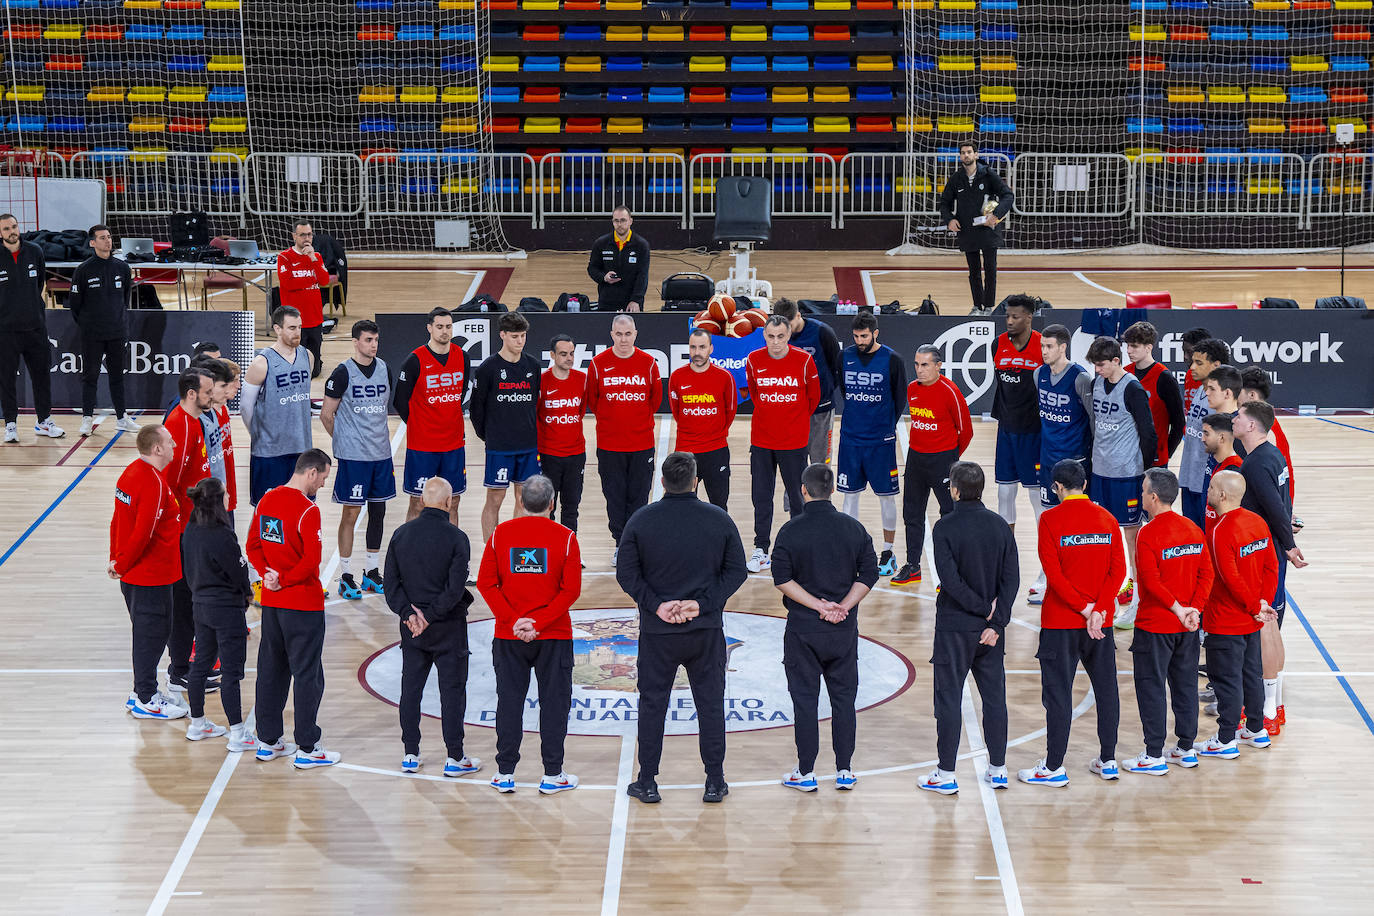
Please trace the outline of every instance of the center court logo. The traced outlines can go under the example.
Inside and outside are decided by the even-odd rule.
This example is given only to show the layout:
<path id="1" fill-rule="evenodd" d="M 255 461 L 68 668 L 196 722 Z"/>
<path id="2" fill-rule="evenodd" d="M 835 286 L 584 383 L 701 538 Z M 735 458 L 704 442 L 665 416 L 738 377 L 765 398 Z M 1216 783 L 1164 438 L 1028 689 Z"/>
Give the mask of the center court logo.
<path id="1" fill-rule="evenodd" d="M 572 708 L 569 715 L 570 735 L 623 735 L 636 729 L 639 698 L 637 692 L 638 614 L 631 608 L 573 610 L 574 656 Z M 792 708 L 782 664 L 783 618 L 756 614 L 728 612 L 724 615 L 727 662 L 725 713 L 727 731 L 747 731 L 793 725 Z M 859 638 L 860 681 L 856 705 L 861 710 L 887 701 L 903 693 L 913 681 L 914 669 L 905 657 L 880 642 Z M 491 656 L 492 619 L 469 624 L 470 650 L 466 724 L 495 726 L 496 688 Z M 401 662 L 399 645 L 392 645 L 365 661 L 358 674 L 366 690 L 388 703 L 398 703 Z M 665 733 L 671 735 L 697 734 L 696 711 L 684 672 L 679 671 L 669 703 Z M 537 732 L 539 713 L 537 688 L 533 681 L 524 707 L 524 729 Z M 432 675 L 422 702 L 422 713 L 436 717 L 440 714 L 437 678 Z M 821 716 L 829 716 L 828 698 L 821 692 Z"/>
<path id="2" fill-rule="evenodd" d="M 934 341 L 934 346 L 940 349 L 944 356 L 943 367 L 944 374 L 961 388 L 971 405 L 991 389 L 994 381 L 993 346 L 997 337 L 996 323 L 988 320 L 977 320 L 959 324 L 947 330 Z"/>

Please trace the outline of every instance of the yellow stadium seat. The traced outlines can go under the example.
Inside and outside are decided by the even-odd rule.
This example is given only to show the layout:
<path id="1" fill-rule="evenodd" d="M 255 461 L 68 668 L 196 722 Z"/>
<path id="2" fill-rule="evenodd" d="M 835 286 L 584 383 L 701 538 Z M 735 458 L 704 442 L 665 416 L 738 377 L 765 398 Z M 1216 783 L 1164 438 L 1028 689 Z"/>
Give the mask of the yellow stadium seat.
<path id="1" fill-rule="evenodd" d="M 930 193 L 936 190 L 928 178 L 918 177 L 913 179 L 909 190 L 913 193 Z M 908 189 L 906 180 L 900 176 L 896 178 L 894 189 L 896 193 L 905 193 Z"/>
<path id="2" fill-rule="evenodd" d="M 643 119 L 638 117 L 609 117 L 607 121 L 606 132 L 614 134 L 637 133 L 643 133 Z"/>
<path id="3" fill-rule="evenodd" d="M 1321 55 L 1301 55 L 1289 57 L 1290 69 L 1295 72 L 1324 72 L 1329 70 L 1329 65 L 1325 57 Z"/>
<path id="4" fill-rule="evenodd" d="M 643 148 L 623 147 L 610 147 L 607 152 L 607 162 L 614 164 L 641 164 L 644 159 L 644 152 Z"/>
<path id="5" fill-rule="evenodd" d="M 1252 86 L 1249 90 L 1249 98 L 1252 103 L 1287 103 L 1287 92 L 1283 87 L 1273 86 Z"/>
<path id="6" fill-rule="evenodd" d="M 725 58 L 721 56 L 696 55 L 689 58 L 689 72 L 722 72 L 726 70 Z"/>
<path id="7" fill-rule="evenodd" d="M 207 70 L 211 72 L 244 72 L 244 59 L 242 55 L 211 55 L 207 65 Z"/>
<path id="8" fill-rule="evenodd" d="M 132 153 L 129 158 L 132 162 L 150 163 L 165 162 L 168 147 L 160 145 L 135 145 Z"/>
<path id="9" fill-rule="evenodd" d="M 514 55 L 489 55 L 482 63 L 483 70 L 493 72 L 518 72 L 520 63 L 518 57 Z"/>
<path id="10" fill-rule="evenodd" d="M 644 162 L 650 164 L 666 164 L 675 161 L 673 157 L 680 157 L 685 159 L 687 151 L 683 148 L 671 147 L 650 147 L 649 154 L 644 157 Z"/>
<path id="11" fill-rule="evenodd" d="M 476 10 L 476 0 L 440 0 L 439 7 L 442 10 Z"/>
<path id="12" fill-rule="evenodd" d="M 168 93 L 168 101 L 175 103 L 201 103 L 207 101 L 208 95 L 208 86 L 173 86 Z"/>
<path id="13" fill-rule="evenodd" d="M 715 192 L 715 179 L 698 178 L 693 180 L 692 191 L 693 195 L 713 195 Z"/>
<path id="14" fill-rule="evenodd" d="M 820 11 L 846 11 L 851 8 L 851 4 L 850 0 L 814 0 L 813 5 L 813 9 Z"/>
<path id="15" fill-rule="evenodd" d="M 129 91 L 126 99 L 130 102 L 155 102 L 159 103 L 165 101 L 165 89 L 160 86 L 132 86 Z"/>
<path id="16" fill-rule="evenodd" d="M 813 119 L 813 131 L 819 133 L 847 133 L 851 131 L 851 122 L 847 116 L 818 116 Z"/>
<path id="17" fill-rule="evenodd" d="M 892 56 L 882 55 L 858 55 L 856 62 L 856 71 L 891 71 L 895 68 Z M 973 69 L 970 57 L 970 66 L 966 69 Z"/>
<path id="18" fill-rule="evenodd" d="M 939 55 L 937 63 L 938 69 L 942 71 L 970 71 L 974 69 L 974 58 L 969 55 Z"/>
<path id="19" fill-rule="evenodd" d="M 648 26 L 647 40 L 652 41 L 683 41 L 685 37 L 683 26 Z"/>
<path id="20" fill-rule="evenodd" d="M 1209 87 L 1207 91 L 1207 101 L 1213 103 L 1244 103 L 1246 99 L 1246 93 L 1243 87 Z"/>
<path id="21" fill-rule="evenodd" d="M 5 99 L 9 101 L 43 101 L 45 94 L 45 85 L 17 84 L 5 93 Z"/>
<path id="22" fill-rule="evenodd" d="M 974 122 L 972 117 L 962 116 L 938 116 L 936 126 L 936 130 L 943 132 L 968 134 L 974 131 Z"/>
<path id="23" fill-rule="evenodd" d="M 767 30 L 765 26 L 759 25 L 737 25 L 730 27 L 729 40 L 733 42 L 750 42 L 767 40 Z"/>
<path id="24" fill-rule="evenodd" d="M 908 9 L 919 10 L 933 10 L 935 5 L 933 0 L 899 0 L 898 4 L 898 8 L 902 10 Z"/>
<path id="25" fill-rule="evenodd" d="M 557 11 L 560 6 L 560 0 L 524 0 L 521 4 L 521 9 L 529 11 Z"/>
<path id="26" fill-rule="evenodd" d="M 479 101 L 479 93 L 476 86 L 450 86 L 443 89 L 441 97 L 441 101 L 445 103 L 474 104 Z"/>
<path id="27" fill-rule="evenodd" d="M 919 116 L 913 118 L 909 121 L 905 116 L 899 116 L 897 120 L 897 132 L 929 132 L 933 130 L 933 125 L 929 117 Z"/>
<path id="28" fill-rule="evenodd" d="M 804 147 L 774 147 L 771 151 L 774 158 L 773 161 L 777 163 L 794 164 L 800 164 L 806 161 L 808 150 Z"/>
<path id="29" fill-rule="evenodd" d="M 643 8 L 642 0 L 606 0 L 605 7 L 606 11 L 639 11 Z"/>
<path id="30" fill-rule="evenodd" d="M 127 9 L 161 9 L 161 0 L 123 0 L 122 6 Z"/>
<path id="31" fill-rule="evenodd" d="M 553 134 L 560 133 L 562 129 L 562 120 L 557 117 L 526 117 L 523 128 L 526 133 L 548 133 Z"/>
<path id="32" fill-rule="evenodd" d="M 1189 103 L 1201 103 L 1206 101 L 1206 95 L 1201 86 L 1168 86 L 1167 91 L 1167 101 L 1174 104 Z"/>
<path id="33" fill-rule="evenodd" d="M 851 92 L 849 88 L 844 86 L 817 86 L 814 90 L 814 101 L 828 103 L 846 103 L 851 101 Z"/>
<path id="34" fill-rule="evenodd" d="M 1287 10 L 1291 7 L 1289 0 L 1254 0 L 1252 5 L 1254 10 Z"/>
<path id="35" fill-rule="evenodd" d="M 1329 129 L 1334 133 L 1338 124 L 1349 123 L 1353 125 L 1355 133 L 1359 134 L 1367 132 L 1367 125 L 1364 119 L 1357 117 L 1330 117 L 1328 120 Z"/>
<path id="36" fill-rule="evenodd" d="M 1141 160 L 1148 162 L 1164 162 L 1164 157 L 1161 149 L 1150 147 L 1132 147 L 1125 149 L 1124 154 L 1130 162 Z"/>
<path id="37" fill-rule="evenodd" d="M 842 193 L 849 193 L 851 187 L 848 181 L 844 180 L 838 183 L 826 178 L 818 178 L 815 185 L 815 190 L 820 193 L 835 193 L 838 189 Z"/>
<path id="38" fill-rule="evenodd" d="M 570 72 L 598 72 L 602 70 L 603 62 L 600 56 L 575 55 L 567 57 L 564 62 L 564 70 Z"/>
<path id="39" fill-rule="evenodd" d="M 1341 11 L 1352 10 L 1371 10 L 1374 6 L 1373 0 L 1335 0 L 1334 8 Z"/>
<path id="40" fill-rule="evenodd" d="M 441 133 L 475 133 L 478 129 L 478 120 L 474 117 L 447 117 L 442 120 L 440 128 Z"/>
<path id="41" fill-rule="evenodd" d="M 388 86 L 363 86 L 359 92 L 358 101 L 365 103 L 391 103 L 396 101 L 396 91 L 394 87 Z"/>
<path id="42" fill-rule="evenodd" d="M 468 179 L 450 179 L 441 183 L 440 190 L 441 194 L 476 194 L 480 192 L 481 182 L 477 179 L 466 178 Z"/>
<path id="43" fill-rule="evenodd" d="M 205 9 L 215 11 L 235 11 L 240 9 L 240 0 L 206 0 L 205 5 Z"/>
<path id="44" fill-rule="evenodd" d="M 1009 86 L 985 85 L 980 87 L 979 96 L 980 102 L 989 103 L 1015 103 L 1018 98 L 1014 87 Z"/>
<path id="45" fill-rule="evenodd" d="M 83 33 L 83 26 L 79 23 L 52 23 L 44 30 L 43 35 L 44 40 L 79 40 Z"/>
<path id="46" fill-rule="evenodd" d="M 1286 132 L 1286 127 L 1285 123 L 1282 119 L 1268 118 L 1251 118 L 1248 122 L 1247 129 L 1249 133 L 1282 133 Z"/>
<path id="47" fill-rule="evenodd" d="M 400 103 L 435 103 L 438 99 L 438 88 L 433 86 L 420 86 L 418 87 L 402 87 L 400 94 Z"/>
<path id="48" fill-rule="evenodd" d="M 1247 182 L 1247 193 L 1251 195 L 1276 195 L 1285 193 L 1283 180 L 1267 178 L 1250 178 Z"/>
<path id="49" fill-rule="evenodd" d="M 122 86 L 93 86 L 87 94 L 87 101 L 110 102 L 121 102 L 125 100 L 126 89 Z"/>
<path id="50" fill-rule="evenodd" d="M 766 151 L 765 147 L 731 147 L 731 160 L 732 164 L 760 163 L 765 162 Z M 714 190 L 714 180 L 712 180 L 712 190 Z"/>
<path id="51" fill-rule="evenodd" d="M 976 6 L 975 0 L 940 0 L 938 5 L 940 10 L 955 10 L 959 11 L 966 10 L 974 10 Z"/>
<path id="52" fill-rule="evenodd" d="M 215 146 L 212 150 L 212 154 L 221 155 L 233 156 L 241 159 L 247 159 L 250 150 L 246 147 Z"/>
<path id="53" fill-rule="evenodd" d="M 211 118 L 209 128 L 210 133 L 243 133 L 247 131 L 247 117 L 231 116 L 220 116 Z"/>
<path id="54" fill-rule="evenodd" d="M 127 127 L 130 132 L 164 132 L 166 127 L 164 119 L 158 116 L 134 116 Z"/>
<path id="55" fill-rule="evenodd" d="M 1136 25 L 1132 25 L 1129 29 L 1130 40 L 1134 42 L 1138 42 L 1142 40 L 1151 41 L 1162 41 L 1166 39 L 1166 29 L 1164 25 L 1147 25 L 1143 27 Z"/>
<path id="56" fill-rule="evenodd" d="M 605 40 L 612 42 L 639 41 L 643 40 L 643 30 L 638 26 L 614 25 L 606 27 Z"/>
<path id="57" fill-rule="evenodd" d="M 804 103 L 809 101 L 807 87 L 799 87 L 779 86 L 772 89 L 770 98 L 773 103 Z M 822 101 L 821 94 L 822 88 L 830 89 L 830 87 L 817 87 L 817 96 L 816 101 Z M 835 101 L 829 98 L 824 101 Z"/>
<path id="58" fill-rule="evenodd" d="M 1017 70 L 1017 61 L 1013 55 L 984 55 L 981 59 L 981 69 L 986 71 L 990 70 L 995 71 L 1013 71 Z"/>

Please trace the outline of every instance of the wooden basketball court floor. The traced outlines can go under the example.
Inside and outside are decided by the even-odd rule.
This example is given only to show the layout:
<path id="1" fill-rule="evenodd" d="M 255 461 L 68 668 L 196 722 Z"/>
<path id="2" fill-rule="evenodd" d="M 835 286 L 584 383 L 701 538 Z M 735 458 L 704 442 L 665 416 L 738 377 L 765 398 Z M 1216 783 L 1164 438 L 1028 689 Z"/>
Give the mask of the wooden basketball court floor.
<path id="1" fill-rule="evenodd" d="M 1374 661 L 1363 509 L 1374 498 L 1373 417 L 1284 418 L 1294 452 L 1307 569 L 1291 573 L 1284 694 L 1290 722 L 1272 748 L 1157 779 L 1124 774 L 1116 784 L 1099 781 L 1085 767 L 1096 751 L 1094 706 L 1085 677 L 1078 678 L 1068 789 L 981 790 L 977 693 L 967 699 L 957 798 L 933 797 L 914 788 L 935 757 L 929 664 L 935 586 L 880 587 L 861 605 L 860 632 L 910 662 L 911 683 L 859 715 L 856 792 L 802 795 L 776 784 L 795 761 L 791 727 L 730 732 L 726 769 L 733 791 L 722 806 L 702 805 L 696 738 L 671 736 L 665 744 L 662 805 L 643 806 L 622 794 L 634 771 L 632 723 L 568 738 L 566 767 L 584 786 L 548 799 L 527 784 L 538 776 L 537 735 L 526 734 L 518 793 L 502 797 L 485 785 L 493 770 L 494 732 L 469 724 L 466 745 L 485 765 L 471 780 L 443 780 L 439 722 L 426 718 L 423 776 L 402 776 L 396 708 L 363 689 L 358 672 L 371 656 L 398 640 L 396 621 L 379 597 L 329 603 L 322 722 L 325 745 L 344 754 L 341 766 L 310 773 L 224 754 L 220 741 L 187 742 L 183 723 L 137 722 L 122 712 L 130 681 L 127 618 L 116 585 L 103 575 L 113 483 L 135 451 L 105 420 L 89 438 L 0 449 L 0 566 L 8 599 L 0 608 L 0 700 L 3 704 L 3 911 L 106 913 L 290 909 L 296 912 L 809 912 L 1142 912 L 1177 906 L 1235 907 L 1257 912 L 1368 912 L 1373 834 L 1363 765 L 1374 747 Z M 1033 765 L 1045 749 L 1034 639 L 1038 611 L 1019 601 L 1006 637 L 1012 769 Z M 593 461 L 582 507 L 582 545 L 589 562 L 579 609 L 627 608 L 609 565 L 610 542 Z M 1122 701 L 1119 758 L 1141 749 L 1126 634 L 1116 634 Z M 747 420 L 734 429 L 731 513 L 749 543 Z M 779 596 L 765 575 L 752 577 L 729 604 L 734 613 L 782 615 Z M 469 435 L 469 485 L 461 525 L 479 539 L 481 443 Z M 1023 584 L 1037 573 L 1030 509 L 1019 499 Z M 326 580 L 335 581 L 338 507 L 323 499 Z M 969 456 L 991 468 L 994 425 L 979 423 Z M 428 308 L 426 293 L 388 289 L 388 300 L 405 310 Z M 822 726 L 818 774 L 832 774 L 827 724 Z M 351 316 L 364 314 L 371 279 L 355 286 Z M 247 475 L 247 433 L 236 423 L 240 480 Z M 251 708 L 256 642 L 252 640 L 244 698 Z M 340 334 L 325 349 L 331 363 L 349 352 Z M 880 527 L 871 494 L 862 505 L 870 531 Z M 387 534 L 404 518 L 400 501 L 390 505 Z M 659 420 L 660 452 L 671 444 L 670 424 Z M 471 619 L 475 629 L 489 616 L 479 598 Z M 784 690 L 781 671 L 756 675 Z M 224 719 L 212 695 L 208 714 Z"/>

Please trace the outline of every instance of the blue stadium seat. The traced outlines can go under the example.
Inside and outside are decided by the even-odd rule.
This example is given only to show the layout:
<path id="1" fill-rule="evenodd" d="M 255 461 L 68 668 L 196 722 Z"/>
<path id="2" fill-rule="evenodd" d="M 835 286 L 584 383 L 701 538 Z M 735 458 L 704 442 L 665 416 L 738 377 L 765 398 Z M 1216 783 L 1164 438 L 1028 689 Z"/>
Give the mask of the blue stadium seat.
<path id="1" fill-rule="evenodd" d="M 809 27 L 802 25 L 778 25 L 773 28 L 771 37 L 773 41 L 806 41 L 810 39 Z"/>
<path id="2" fill-rule="evenodd" d="M 1286 28 L 1282 26 L 1264 26 L 1258 25 L 1253 27 L 1252 32 L 1252 38 L 1256 41 L 1285 41 L 1289 40 L 1289 34 Z"/>
<path id="3" fill-rule="evenodd" d="M 602 37 L 602 31 L 599 25 L 570 25 L 566 27 L 563 36 L 563 41 L 599 41 Z"/>
<path id="4" fill-rule="evenodd" d="M 934 91 L 934 101 L 941 105 L 962 107 L 975 105 L 978 101 L 977 93 L 971 90 L 959 89 L 942 90 L 938 89 Z"/>
<path id="5" fill-rule="evenodd" d="M 1201 10 L 1209 9 L 1207 0 L 1172 0 L 1169 6 L 1174 9 Z M 1131 8 L 1134 10 L 1140 9 L 1133 4 Z M 1146 6 L 1145 9 L 1152 9 L 1155 7 Z"/>
<path id="6" fill-rule="evenodd" d="M 805 133 L 809 131 L 808 117 L 802 116 L 779 116 L 772 119 L 771 129 L 772 133 Z"/>
<path id="7" fill-rule="evenodd" d="M 765 117 L 749 116 L 740 116 L 730 119 L 730 131 L 736 133 L 759 133 L 768 130 Z"/>
<path id="8" fill-rule="evenodd" d="M 885 85 L 859 85 L 855 91 L 855 102 L 885 102 L 893 100 L 892 87 Z"/>
<path id="9" fill-rule="evenodd" d="M 1167 123 L 1169 134 L 1196 134 L 1205 132 L 1205 127 L 1201 119 L 1195 118 L 1170 118 Z"/>
<path id="10" fill-rule="evenodd" d="M 433 72 L 435 68 L 434 60 L 427 55 L 417 54 L 413 55 L 403 55 L 396 59 L 395 69 L 402 71 L 407 75 Z M 453 65 L 461 69 L 475 70 L 477 66 L 476 58 L 471 56 L 443 59 L 453 61 Z"/>
<path id="11" fill-rule="evenodd" d="M 660 115 L 648 117 L 645 124 L 645 131 L 661 131 L 680 132 L 686 130 L 686 119 L 679 117 Z"/>
<path id="12" fill-rule="evenodd" d="M 49 120 L 47 127 L 48 131 L 65 132 L 83 132 L 86 128 L 86 118 L 78 116 L 55 116 Z"/>
<path id="13" fill-rule="evenodd" d="M 396 157 L 396 161 L 402 163 L 422 163 L 431 161 L 431 155 L 439 152 L 438 148 L 428 147 L 404 146 L 401 149 L 401 154 Z"/>
<path id="14" fill-rule="evenodd" d="M 818 71 L 846 71 L 851 69 L 851 59 L 844 55 L 816 55 L 814 59 L 814 69 Z"/>
<path id="15" fill-rule="evenodd" d="M 1248 133 L 1246 120 L 1242 118 L 1209 118 L 1204 123 L 1205 129 L 1210 132 L 1216 134 L 1232 133 L 1239 134 L 1244 134 Z"/>
<path id="16" fill-rule="evenodd" d="M 773 187 L 774 194 L 796 194 L 805 193 L 810 190 L 810 183 L 804 178 L 796 178 L 779 176 L 774 178 Z"/>
<path id="17" fill-rule="evenodd" d="M 401 12 L 432 12 L 435 8 L 435 3 L 431 0 L 399 0 L 396 5 L 397 10 Z"/>
<path id="18" fill-rule="evenodd" d="M 730 58 L 729 69 L 734 72 L 767 72 L 767 58 L 762 55 L 735 55 Z"/>
<path id="19" fill-rule="evenodd" d="M 488 102 L 494 104 L 518 103 L 520 100 L 520 88 L 517 86 L 490 86 L 486 92 Z"/>
<path id="20" fill-rule="evenodd" d="M 1243 41 L 1247 40 L 1248 36 L 1247 30 L 1243 27 L 1236 26 L 1214 25 L 1209 28 L 1209 36 L 1211 41 Z"/>
<path id="21" fill-rule="evenodd" d="M 761 10 L 767 8 L 767 0 L 730 0 L 730 8 L 734 9 L 749 10 Z"/>
<path id="22" fill-rule="evenodd" d="M 131 24 L 125 27 L 124 41 L 157 40 L 163 39 L 163 30 L 160 25 L 152 24 Z"/>
<path id="23" fill-rule="evenodd" d="M 772 9 L 780 11 L 804 11 L 810 8 L 809 0 L 772 0 L 771 5 Z"/>
<path id="24" fill-rule="evenodd" d="M 1015 26 L 989 24 L 982 27 L 982 39 L 985 41 L 995 41 L 999 42 L 1008 41 L 1016 41 L 1019 35 L 1018 30 Z"/>
<path id="25" fill-rule="evenodd" d="M 889 178 L 862 176 L 857 178 L 853 188 L 855 192 L 865 194 L 884 193 L 892 191 L 892 184 Z"/>
<path id="26" fill-rule="evenodd" d="M 611 72 L 636 72 L 644 69 L 643 59 L 637 56 L 618 55 L 609 57 L 606 62 L 606 71 Z"/>
<path id="27" fill-rule="evenodd" d="M 806 72 L 811 68 L 806 56 L 784 55 L 775 55 L 772 60 L 772 69 L 776 72 Z"/>
<path id="28" fill-rule="evenodd" d="M 1134 133 L 1157 134 L 1164 131 L 1162 119 L 1157 117 L 1127 117 L 1127 133 Z"/>
<path id="29" fill-rule="evenodd" d="M 942 41 L 976 41 L 976 30 L 973 25 L 943 25 L 938 28 L 937 38 Z"/>
<path id="30" fill-rule="evenodd" d="M 72 89 L 68 88 L 61 88 L 49 86 L 45 93 L 45 101 L 52 102 L 82 102 L 86 100 L 87 91 L 83 88 Z"/>
<path id="31" fill-rule="evenodd" d="M 458 25 L 448 25 L 440 27 L 438 31 L 438 41 L 476 41 L 476 27 L 469 24 L 460 24 Z"/>
<path id="32" fill-rule="evenodd" d="M 1166 9 L 1168 6 L 1167 0 L 1131 0 L 1130 5 L 1131 12 L 1148 11 L 1157 11 Z"/>
<path id="33" fill-rule="evenodd" d="M 412 177 L 401 180 L 400 189 L 403 193 L 411 195 L 432 195 L 438 193 L 439 187 L 437 180 L 420 177 Z"/>
<path id="34" fill-rule="evenodd" d="M 421 119 L 403 119 L 397 123 L 397 131 L 403 133 L 431 133 L 439 126 L 430 120 Z"/>
<path id="35" fill-rule="evenodd" d="M 1280 165 L 1283 161 L 1283 151 L 1276 148 L 1257 148 L 1249 151 L 1253 154 L 1248 161 L 1253 163 L 1265 165 Z"/>
<path id="36" fill-rule="evenodd" d="M 1370 70 L 1370 60 L 1357 55 L 1333 55 L 1330 59 L 1331 68 L 1332 72 L 1361 72 Z"/>
<path id="37" fill-rule="evenodd" d="M 669 104 L 685 104 L 685 90 L 681 87 L 652 86 L 648 89 L 647 99 L 648 103 Z"/>
<path id="38" fill-rule="evenodd" d="M 861 40 L 893 39 L 894 35 L 892 27 L 883 23 L 857 23 L 855 33 L 855 38 Z"/>
<path id="39" fill-rule="evenodd" d="M 194 24 L 180 24 L 167 27 L 164 37 L 168 40 L 191 41 L 198 41 L 205 40 L 205 26 Z"/>
<path id="40" fill-rule="evenodd" d="M 645 63 L 646 69 L 657 70 L 686 70 L 689 64 L 685 55 L 651 55 Z"/>
<path id="41" fill-rule="evenodd" d="M 391 0 L 357 0 L 356 6 L 359 11 L 364 12 L 378 12 L 391 11 L 393 7 Z"/>
<path id="42" fill-rule="evenodd" d="M 1250 61 L 1250 69 L 1256 72 L 1287 72 L 1289 68 L 1287 59 L 1283 57 L 1267 56 L 1251 56 Z"/>
<path id="43" fill-rule="evenodd" d="M 236 28 L 212 28 L 205 29 L 204 38 L 208 40 L 229 40 L 238 41 L 241 37 L 242 33 L 240 29 Z"/>
<path id="44" fill-rule="evenodd" d="M 1018 0 L 983 0 L 981 6 L 983 10 L 1009 10 L 1013 11 L 1018 9 Z"/>
<path id="45" fill-rule="evenodd" d="M 206 55 L 175 55 L 167 59 L 166 70 L 174 72 L 202 72 L 207 69 L 208 61 Z"/>
<path id="46" fill-rule="evenodd" d="M 246 86 L 231 86 L 213 86 L 209 88 L 207 95 L 207 101 L 221 103 L 247 103 Z"/>
<path id="47" fill-rule="evenodd" d="M 395 40 L 399 42 L 430 41 L 434 40 L 435 35 L 433 26 L 426 24 L 400 25 L 396 30 Z"/>
<path id="48" fill-rule="evenodd" d="M 648 193 L 656 195 L 681 194 L 683 189 L 681 180 L 676 178 L 651 178 L 647 187 Z"/>
<path id="49" fill-rule="evenodd" d="M 396 128 L 394 120 L 390 118 L 371 118 L 361 120 L 359 124 L 359 132 L 367 134 L 381 134 L 394 133 Z"/>
<path id="50" fill-rule="evenodd" d="M 528 55 L 523 58 L 521 69 L 525 72 L 559 72 L 561 68 L 561 59 L 555 55 Z"/>
<path id="51" fill-rule="evenodd" d="M 478 70 L 478 63 L 476 57 L 472 55 L 452 55 L 441 58 L 439 65 L 440 71 L 445 73 L 460 72 L 469 72 Z"/>
<path id="52" fill-rule="evenodd" d="M 1016 124 L 1014 118 L 1007 116 L 985 116 L 979 120 L 979 128 L 982 133 L 1016 133 Z"/>
<path id="53" fill-rule="evenodd" d="M 694 116 L 688 119 L 688 129 L 691 131 L 702 131 L 717 132 L 727 130 L 727 120 L 723 117 L 699 116 Z"/>
<path id="54" fill-rule="evenodd" d="M 938 68 L 936 58 L 932 55 L 920 55 L 908 56 L 904 55 L 899 57 L 897 63 L 899 72 L 909 69 L 919 71 L 934 71 Z"/>
<path id="55" fill-rule="evenodd" d="M 497 22 L 492 24 L 490 32 L 490 38 L 494 40 L 502 40 L 515 41 L 520 39 L 519 26 L 514 23 L 501 23 Z"/>
<path id="56" fill-rule="evenodd" d="M 365 54 L 359 60 L 357 68 L 366 73 L 381 73 L 395 70 L 395 63 L 389 55 L 381 54 Z"/>
<path id="57" fill-rule="evenodd" d="M 523 188 L 519 178 L 490 178 L 483 181 L 483 193 L 508 194 L 523 194 Z"/>
<path id="58" fill-rule="evenodd" d="M 735 86 L 730 89 L 729 98 L 732 103 L 753 104 L 759 104 L 766 103 L 768 99 L 768 93 L 766 87 L 757 87 Z"/>
<path id="59" fill-rule="evenodd" d="M 1211 194 L 1226 195 L 1237 194 L 1241 192 L 1241 186 L 1239 182 L 1235 180 L 1225 179 L 1209 179 L 1206 184 L 1206 193 Z"/>
<path id="60" fill-rule="evenodd" d="M 6 0 L 5 6 L 16 9 L 38 9 L 40 6 L 39 0 Z"/>
<path id="61" fill-rule="evenodd" d="M 612 86 L 607 88 L 606 97 L 607 102 L 624 103 L 639 103 L 645 99 L 642 87 L 620 87 Z"/>
<path id="62" fill-rule="evenodd" d="M 1204 152 L 1207 156 L 1207 162 L 1213 164 L 1240 164 L 1244 158 L 1239 154 L 1243 151 L 1239 148 L 1225 147 L 1205 147 Z"/>
<path id="63" fill-rule="evenodd" d="M 1329 100 L 1326 88 L 1319 86 L 1293 86 L 1288 89 L 1288 99 L 1290 103 L 1325 103 Z"/>
<path id="64" fill-rule="evenodd" d="M 564 100 L 571 103 L 598 102 L 602 100 L 602 93 L 599 87 L 588 87 L 570 86 L 565 88 L 563 95 Z"/>

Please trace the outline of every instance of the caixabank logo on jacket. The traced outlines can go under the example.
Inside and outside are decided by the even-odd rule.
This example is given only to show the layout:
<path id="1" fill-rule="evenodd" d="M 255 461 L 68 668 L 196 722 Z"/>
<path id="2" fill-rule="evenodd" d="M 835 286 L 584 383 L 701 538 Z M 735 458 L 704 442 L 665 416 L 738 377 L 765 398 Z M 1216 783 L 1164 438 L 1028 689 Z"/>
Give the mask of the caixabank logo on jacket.
<path id="1" fill-rule="evenodd" d="M 637 610 L 630 608 L 573 610 L 574 655 L 572 707 L 569 714 L 569 733 L 581 735 L 625 735 L 637 728 L 639 697 L 637 691 L 639 626 Z M 795 722 L 781 657 L 785 618 L 759 614 L 728 612 L 723 616 L 727 659 L 725 714 L 727 731 L 744 731 L 791 726 Z M 863 637 L 859 639 L 860 679 L 856 706 L 861 710 L 886 702 L 907 690 L 914 678 L 914 668 L 903 655 L 880 643 Z M 489 727 L 495 726 L 496 689 L 491 652 L 494 623 L 489 618 L 469 624 L 470 650 L 466 723 Z M 371 694 L 391 704 L 398 703 L 401 665 L 399 645 L 391 646 L 368 659 L 359 671 L 360 680 Z M 669 703 L 664 732 L 670 735 L 697 734 L 697 713 L 684 671 L 679 670 Z M 532 681 L 524 706 L 523 723 L 526 731 L 538 731 L 539 711 L 537 687 Z M 441 714 L 437 680 L 432 678 L 423 697 L 422 712 L 435 718 Z M 821 692 L 820 715 L 829 716 L 828 698 Z"/>

